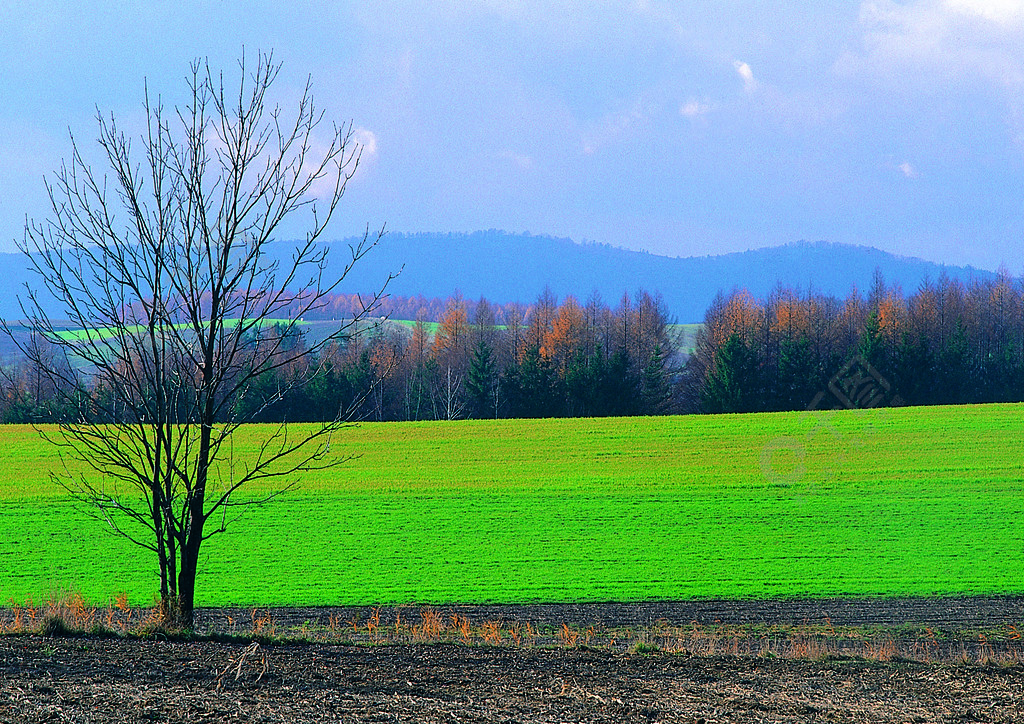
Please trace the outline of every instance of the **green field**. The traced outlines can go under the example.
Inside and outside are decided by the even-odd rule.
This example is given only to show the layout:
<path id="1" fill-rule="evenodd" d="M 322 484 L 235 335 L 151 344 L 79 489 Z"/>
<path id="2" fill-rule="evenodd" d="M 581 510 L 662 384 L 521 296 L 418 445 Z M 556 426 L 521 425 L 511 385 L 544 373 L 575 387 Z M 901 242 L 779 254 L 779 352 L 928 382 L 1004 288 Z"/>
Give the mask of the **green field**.
<path id="1" fill-rule="evenodd" d="M 391 323 L 410 331 L 414 329 L 417 323 L 412 320 L 390 320 Z M 433 337 L 436 333 L 440 325 L 438 322 L 423 322 L 424 329 L 429 336 Z"/>
<path id="2" fill-rule="evenodd" d="M 57 336 L 67 342 L 83 342 L 89 340 L 95 342 L 114 337 L 121 333 L 138 334 L 146 331 L 146 327 L 139 325 L 128 325 L 122 329 L 111 327 L 100 327 L 84 329 L 80 328 L 71 328 L 57 331 Z M 257 326 L 261 327 L 279 324 L 286 325 L 292 323 L 290 319 L 278 318 L 260 319 Z M 241 320 L 237 319 L 228 319 L 223 321 L 226 328 L 235 328 Z M 191 324 L 175 324 L 174 329 L 186 330 L 191 329 Z M 305 322 L 299 322 L 298 325 L 305 325 Z"/>
<path id="3" fill-rule="evenodd" d="M 693 354 L 695 351 L 697 333 L 704 325 L 697 323 L 692 323 L 688 324 L 668 324 L 667 333 L 677 349 L 686 354 Z"/>
<path id="4" fill-rule="evenodd" d="M 847 412 L 572 420 L 365 424 L 341 433 L 333 449 L 338 454 L 359 453 L 362 457 L 324 474 L 307 476 L 286 498 L 248 514 L 206 545 L 196 605 L 282 605 L 625 600 L 718 597 L 848 596 L 1024 593 L 1024 404 Z M 75 587 L 96 603 L 123 589 L 135 604 L 149 603 L 158 583 L 153 555 L 105 532 L 103 526 L 75 509 L 47 476 L 58 464 L 57 454 L 26 427 L 0 427 L 0 602 L 44 599 L 54 587 Z M 267 428 L 245 428 L 234 452 L 243 457 Z"/>

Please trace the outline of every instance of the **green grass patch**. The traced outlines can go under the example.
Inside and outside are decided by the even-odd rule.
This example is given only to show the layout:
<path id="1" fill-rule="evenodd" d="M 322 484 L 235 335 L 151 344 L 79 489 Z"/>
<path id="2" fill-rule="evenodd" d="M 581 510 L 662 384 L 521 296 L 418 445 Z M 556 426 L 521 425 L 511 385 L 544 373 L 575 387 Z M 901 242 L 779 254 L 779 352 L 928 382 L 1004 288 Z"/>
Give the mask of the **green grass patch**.
<path id="1" fill-rule="evenodd" d="M 859 596 L 1024 593 L 1024 452 L 1024 404 L 863 411 L 643 418 L 364 424 L 340 433 L 331 454 L 361 456 L 328 472 L 304 476 L 296 491 L 263 508 L 250 510 L 224 534 L 206 542 L 197 591 L 197 605 L 283 605 L 632 600 L 707 597 Z M 78 510 L 48 477 L 60 464 L 56 452 L 27 427 L 0 426 L 0 602 L 43 599 L 52 587 L 76 587 L 98 604 L 123 589 L 134 603 L 148 603 L 158 584 L 155 556 L 107 533 L 102 524 Z M 241 460 L 274 428 L 255 426 L 241 430 L 233 452 Z"/>
<path id="2" fill-rule="evenodd" d="M 122 333 L 138 334 L 145 331 L 146 327 L 139 325 L 129 325 L 123 328 L 105 327 L 99 327 L 84 329 L 66 329 L 57 332 L 57 336 L 66 341 L 73 342 L 84 342 L 90 340 L 97 341 L 114 337 Z M 259 321 L 258 326 L 272 326 L 276 324 L 290 324 L 293 320 L 268 318 Z M 233 328 L 238 325 L 241 320 L 237 319 L 228 319 L 224 321 L 225 328 Z M 191 328 L 191 324 L 179 324 L 173 326 L 177 329 L 186 330 Z M 306 322 L 298 322 L 300 326 Z"/>
<path id="3" fill-rule="evenodd" d="M 703 324 L 699 323 L 692 323 L 688 324 L 669 324 L 667 331 L 676 348 L 687 354 L 693 354 L 696 346 L 696 337 Z"/>
<path id="4" fill-rule="evenodd" d="M 389 322 L 407 330 L 413 330 L 418 322 L 411 320 L 389 320 Z M 440 322 L 428 322 L 426 321 L 422 323 L 428 336 L 433 337 L 440 326 Z"/>

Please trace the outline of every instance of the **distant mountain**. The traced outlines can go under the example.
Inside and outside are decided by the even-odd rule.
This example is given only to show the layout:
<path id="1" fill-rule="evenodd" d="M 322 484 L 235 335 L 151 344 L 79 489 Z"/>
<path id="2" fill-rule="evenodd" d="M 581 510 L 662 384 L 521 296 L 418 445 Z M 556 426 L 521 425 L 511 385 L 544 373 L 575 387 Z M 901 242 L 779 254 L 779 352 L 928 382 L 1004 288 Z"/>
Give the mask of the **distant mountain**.
<path id="1" fill-rule="evenodd" d="M 579 244 L 567 239 L 489 231 L 467 234 L 391 233 L 355 267 L 338 291 L 365 292 L 378 287 L 389 272 L 404 270 L 388 289 L 395 294 L 445 297 L 458 290 L 469 299 L 485 296 L 495 302 L 521 301 L 532 302 L 547 285 L 558 298 L 573 294 L 583 303 L 595 290 L 613 307 L 624 292 L 642 289 L 661 292 L 671 314 L 680 322 L 700 322 L 715 293 L 736 287 L 748 289 L 755 297 L 764 297 L 778 284 L 800 290 L 809 288 L 842 297 L 855 286 L 866 293 L 877 267 L 889 284 L 898 284 L 909 294 L 926 278 L 937 279 L 943 272 L 966 283 L 994 278 L 993 272 L 967 267 L 945 266 L 914 258 L 901 257 L 873 248 L 821 242 L 797 242 L 784 246 L 716 256 L 673 258 L 592 243 Z M 22 316 L 14 295 L 24 296 L 23 282 L 32 278 L 21 254 L 4 254 L 0 258 L 0 317 L 13 320 Z M 350 257 L 346 242 L 339 241 L 330 255 L 328 274 L 338 274 Z M 275 245 L 275 252 L 285 261 L 294 245 L 284 242 Z"/>
<path id="2" fill-rule="evenodd" d="M 899 284 L 907 294 L 914 291 L 925 278 L 937 279 L 942 272 L 967 283 L 995 278 L 994 272 L 965 267 L 945 266 L 914 258 L 901 257 L 872 248 L 823 242 L 798 242 L 778 247 L 714 256 L 673 258 L 592 243 L 579 244 L 567 239 L 486 231 L 465 234 L 390 234 L 353 270 L 342 291 L 367 291 L 390 271 L 405 268 L 389 288 L 394 294 L 447 297 L 457 289 L 469 299 L 485 296 L 494 302 L 533 302 L 547 285 L 559 299 L 572 293 L 582 304 L 595 289 L 613 307 L 627 290 L 631 293 L 641 288 L 661 293 L 672 315 L 680 322 L 700 322 L 716 293 L 738 287 L 747 289 L 756 297 L 764 297 L 778 284 L 805 291 L 809 287 L 844 298 L 854 286 L 866 294 L 878 267 L 888 284 Z M 340 265 L 348 256 L 345 248 L 332 255 L 332 263 Z"/>

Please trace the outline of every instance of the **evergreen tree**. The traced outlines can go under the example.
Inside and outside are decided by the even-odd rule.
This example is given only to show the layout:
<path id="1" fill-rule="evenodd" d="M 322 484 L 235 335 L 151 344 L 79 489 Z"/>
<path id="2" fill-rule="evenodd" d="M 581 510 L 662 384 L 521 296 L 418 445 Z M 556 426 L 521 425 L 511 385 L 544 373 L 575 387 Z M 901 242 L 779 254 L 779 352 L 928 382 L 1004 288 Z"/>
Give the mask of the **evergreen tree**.
<path id="1" fill-rule="evenodd" d="M 873 310 L 868 316 L 865 325 L 865 329 L 861 337 L 858 350 L 860 356 L 877 370 L 888 367 L 884 354 L 884 346 L 881 339 L 879 318 L 877 311 Z"/>
<path id="2" fill-rule="evenodd" d="M 1024 400 L 1024 364 L 1011 344 L 1007 342 L 1002 345 L 998 351 L 991 354 L 987 360 L 981 376 L 985 383 L 984 400 L 994 402 L 1016 402 Z"/>
<path id="3" fill-rule="evenodd" d="M 669 383 L 669 376 L 666 364 L 666 357 L 660 344 L 656 344 L 643 371 L 641 396 L 642 406 L 641 413 L 648 415 L 656 415 L 665 414 L 669 408 L 671 396 L 671 387 Z"/>
<path id="4" fill-rule="evenodd" d="M 897 358 L 893 364 L 893 378 L 894 392 L 908 405 L 921 405 L 934 404 L 936 397 L 936 364 L 926 336 L 922 333 L 914 340 L 905 334 L 897 351 Z"/>
<path id="5" fill-rule="evenodd" d="M 491 348 L 485 338 L 481 336 L 478 340 L 474 350 L 466 382 L 466 388 L 468 395 L 469 412 L 471 416 L 479 419 L 497 417 L 496 395 L 498 382 L 496 370 Z"/>
<path id="6" fill-rule="evenodd" d="M 568 416 L 595 417 L 607 415 L 607 402 L 603 397 L 603 390 L 608 372 L 604 354 L 599 344 L 589 356 L 578 354 L 567 368 L 565 383 L 567 412 Z"/>
<path id="7" fill-rule="evenodd" d="M 712 371 L 705 383 L 701 398 L 701 407 L 704 412 L 715 413 L 750 412 L 757 409 L 759 393 L 757 381 L 757 360 L 755 354 L 737 334 L 733 332 L 719 352 Z"/>
<path id="8" fill-rule="evenodd" d="M 953 333 L 940 353 L 936 381 L 937 398 L 935 404 L 961 404 L 975 401 L 972 394 L 975 387 L 976 373 L 966 329 L 961 320 L 958 319 Z"/>
<path id="9" fill-rule="evenodd" d="M 509 369 L 504 387 L 508 390 L 512 417 L 541 418 L 561 416 L 563 410 L 562 399 L 559 395 L 557 378 L 550 366 L 542 356 L 537 345 L 531 344 L 524 353 L 520 364 Z"/>
<path id="10" fill-rule="evenodd" d="M 774 393 L 773 410 L 802 410 L 827 383 L 823 378 L 820 365 L 811 348 L 810 340 L 805 336 L 794 339 L 785 339 L 779 345 L 778 371 Z"/>

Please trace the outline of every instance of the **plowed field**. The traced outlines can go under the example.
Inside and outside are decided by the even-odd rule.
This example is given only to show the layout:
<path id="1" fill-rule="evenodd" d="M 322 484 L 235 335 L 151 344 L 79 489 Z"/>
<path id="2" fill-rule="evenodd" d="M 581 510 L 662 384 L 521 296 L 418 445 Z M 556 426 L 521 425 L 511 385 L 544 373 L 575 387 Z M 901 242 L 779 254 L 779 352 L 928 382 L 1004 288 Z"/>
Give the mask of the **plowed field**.
<path id="1" fill-rule="evenodd" d="M 697 655 L 659 651 L 638 654 L 608 647 L 463 646 L 456 643 L 361 645 L 183 642 L 113 638 L 46 638 L 35 636 L 0 636 L 0 721 L 7 722 L 461 722 L 747 722 L 853 721 L 858 722 L 1012 722 L 1024 718 L 1024 666 L 1007 661 L 979 663 L 976 650 L 965 648 L 961 661 L 868 660 L 850 657 L 789 658 L 758 655 Z M 729 625 L 742 620 L 768 626 L 811 618 L 830 608 L 842 623 L 897 632 L 938 620 L 952 631 L 1020 619 L 1020 598 L 779 603 L 725 602 L 599 606 L 460 609 L 466 617 L 563 621 L 611 626 L 635 624 L 653 618 L 674 626 L 682 616 L 710 616 Z M 274 612 L 280 621 L 334 615 L 339 611 L 302 610 Z M 201 626 L 226 621 L 230 612 L 203 611 Z"/>

